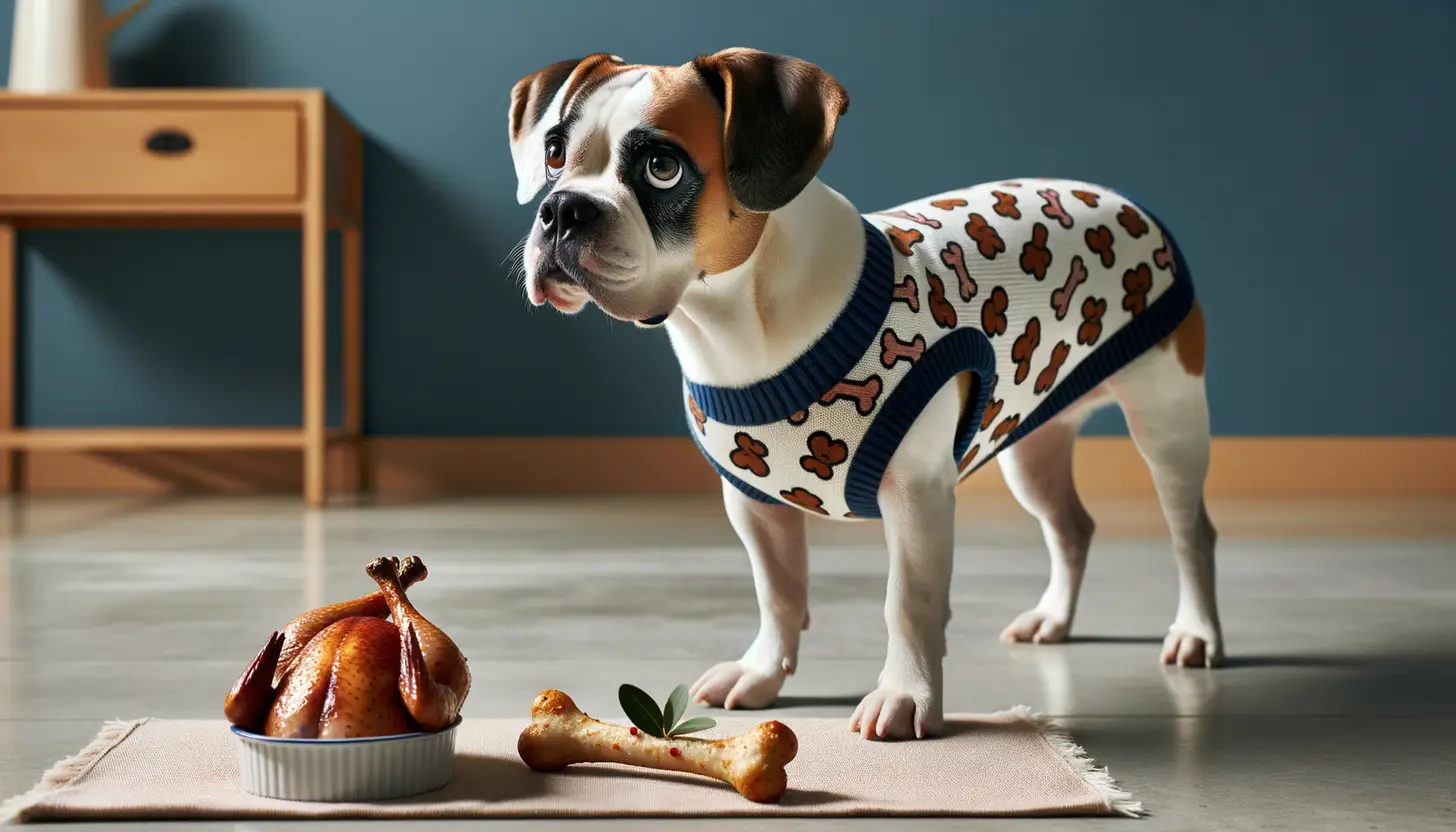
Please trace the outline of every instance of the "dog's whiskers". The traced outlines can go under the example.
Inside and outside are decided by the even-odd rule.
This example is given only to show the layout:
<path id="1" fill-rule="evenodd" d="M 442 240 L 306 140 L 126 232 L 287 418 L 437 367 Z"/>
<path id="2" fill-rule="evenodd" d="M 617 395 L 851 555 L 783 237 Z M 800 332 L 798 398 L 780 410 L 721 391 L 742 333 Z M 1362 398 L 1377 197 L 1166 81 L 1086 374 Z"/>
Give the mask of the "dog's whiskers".
<path id="1" fill-rule="evenodd" d="M 519 280 L 524 283 L 527 276 L 525 268 L 524 254 L 529 238 L 529 233 L 514 245 L 500 264 L 508 267 L 508 273 L 519 273 Z"/>

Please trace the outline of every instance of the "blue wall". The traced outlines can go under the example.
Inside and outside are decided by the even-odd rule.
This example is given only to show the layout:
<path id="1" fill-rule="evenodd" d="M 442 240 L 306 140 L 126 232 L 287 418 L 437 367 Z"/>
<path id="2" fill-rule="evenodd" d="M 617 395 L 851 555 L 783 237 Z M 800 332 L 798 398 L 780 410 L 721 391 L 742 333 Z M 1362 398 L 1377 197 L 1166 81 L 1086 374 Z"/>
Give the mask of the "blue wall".
<path id="1" fill-rule="evenodd" d="M 823 178 L 868 211 L 949 187 L 1011 176 L 1070 176 L 1098 181 L 1136 195 L 1175 229 L 1197 276 L 1212 331 L 1208 371 L 1218 435 L 1454 434 L 1456 273 L 1437 243 L 1452 227 L 1456 5 L 1443 0 L 1174 2 L 753 0 L 554 0 L 158 0 L 114 41 L 118 85 L 325 86 L 367 132 L 367 429 L 380 434 L 683 434 L 674 361 L 664 335 L 613 324 L 593 310 L 573 320 L 529 307 L 501 260 L 526 229 L 533 209 L 516 205 L 505 131 L 508 90 L 519 77 L 555 60 L 604 49 L 638 62 L 675 63 L 734 44 L 796 54 L 821 64 L 844 83 L 853 100 Z M 24 420 L 35 425 L 296 423 L 298 408 L 298 242 L 289 233 L 37 232 L 23 235 Z M 7 63 L 12 1 L 0 0 L 0 73 Z M 1121 429 L 1110 417 L 1092 426 L 1097 433 Z"/>

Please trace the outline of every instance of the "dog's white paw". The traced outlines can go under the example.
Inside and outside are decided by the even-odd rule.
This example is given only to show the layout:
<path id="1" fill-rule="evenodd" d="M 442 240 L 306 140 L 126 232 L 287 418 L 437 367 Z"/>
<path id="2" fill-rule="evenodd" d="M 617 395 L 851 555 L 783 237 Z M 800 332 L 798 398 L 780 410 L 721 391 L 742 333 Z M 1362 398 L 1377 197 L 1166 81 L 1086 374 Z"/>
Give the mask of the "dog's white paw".
<path id="1" fill-rule="evenodd" d="M 748 665 L 740 661 L 720 663 L 706 671 L 690 689 L 689 694 L 692 701 L 705 703 L 711 706 L 729 709 L 757 709 L 769 707 L 776 699 L 786 678 L 786 672 L 781 666 L 774 671 Z"/>
<path id="2" fill-rule="evenodd" d="M 1026 611 L 1017 616 L 1001 633 L 1000 638 L 1003 643 L 1060 643 L 1066 640 L 1070 631 L 1070 622 L 1064 617 L 1060 617 L 1044 611 L 1038 608 Z"/>
<path id="3" fill-rule="evenodd" d="M 879 739 L 901 740 L 931 737 L 943 732 L 944 723 L 941 702 L 927 691 L 916 693 L 892 688 L 880 687 L 865 697 L 853 713 L 849 724 L 850 730 L 859 733 L 866 739 Z"/>
<path id="4" fill-rule="evenodd" d="M 1175 624 L 1164 639 L 1160 657 L 1162 664 L 1186 667 L 1220 667 L 1226 662 L 1220 635 L 1205 628 L 1184 628 Z"/>

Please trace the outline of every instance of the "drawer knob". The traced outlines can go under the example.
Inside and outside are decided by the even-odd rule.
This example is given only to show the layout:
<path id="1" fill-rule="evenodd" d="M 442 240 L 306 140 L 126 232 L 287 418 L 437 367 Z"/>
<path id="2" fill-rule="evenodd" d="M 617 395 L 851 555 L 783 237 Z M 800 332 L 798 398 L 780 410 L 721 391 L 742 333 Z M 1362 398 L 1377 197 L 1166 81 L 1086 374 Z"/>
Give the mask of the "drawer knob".
<path id="1" fill-rule="evenodd" d="M 187 152 L 192 148 L 193 144 L 191 137 L 184 132 L 176 129 L 163 128 L 155 131 L 146 139 L 146 147 L 148 151 L 161 155 L 179 155 Z"/>

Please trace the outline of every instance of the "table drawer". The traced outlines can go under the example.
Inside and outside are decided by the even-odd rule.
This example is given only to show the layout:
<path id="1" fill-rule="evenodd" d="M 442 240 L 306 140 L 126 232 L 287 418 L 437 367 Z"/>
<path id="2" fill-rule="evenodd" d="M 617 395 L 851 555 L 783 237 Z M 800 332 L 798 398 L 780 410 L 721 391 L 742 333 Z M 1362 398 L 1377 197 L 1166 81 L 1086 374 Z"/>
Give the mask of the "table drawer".
<path id="1" fill-rule="evenodd" d="M 201 108 L 157 106 L 84 108 L 36 105 L 13 105 L 0 108 L 0 202 L 25 200 L 148 199 L 223 200 L 296 198 L 300 192 L 300 115 L 295 107 L 284 105 L 230 108 Z"/>

